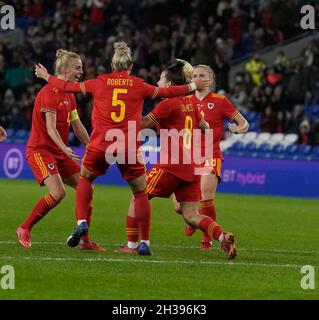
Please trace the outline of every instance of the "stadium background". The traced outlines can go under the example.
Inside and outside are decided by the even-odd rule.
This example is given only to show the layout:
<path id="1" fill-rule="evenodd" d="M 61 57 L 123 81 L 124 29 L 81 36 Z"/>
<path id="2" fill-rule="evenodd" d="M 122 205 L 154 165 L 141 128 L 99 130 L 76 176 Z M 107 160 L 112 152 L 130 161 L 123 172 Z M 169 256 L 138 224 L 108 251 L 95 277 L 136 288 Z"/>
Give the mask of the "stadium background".
<path id="1" fill-rule="evenodd" d="M 273 203 L 274 207 L 264 208 L 260 210 L 273 221 L 285 206 L 284 211 L 295 210 L 304 214 L 303 229 L 290 229 L 299 231 L 290 259 L 301 263 L 293 254 L 299 254 L 297 249 L 308 248 L 302 253 L 311 263 L 312 253 L 319 254 L 312 245 L 319 241 L 313 234 L 306 245 L 299 239 L 307 237 L 313 221 L 318 218 L 313 213 L 318 210 L 318 202 L 290 202 L 285 198 L 250 198 L 227 194 L 231 193 L 269 195 L 309 198 L 319 198 L 318 180 L 319 176 L 319 55 L 318 20 L 315 30 L 304 31 L 300 27 L 300 7 L 305 4 L 313 4 L 318 17 L 319 1 L 241 0 L 173 0 L 86 0 L 68 1 L 15 0 L 0 2 L 0 6 L 6 3 L 14 6 L 16 14 L 16 30 L 0 31 L 0 124 L 7 129 L 8 139 L 0 148 L 0 175 L 3 195 L 7 186 L 11 190 L 36 190 L 35 185 L 15 179 L 33 179 L 32 173 L 24 159 L 25 145 L 29 135 L 34 98 L 44 82 L 34 77 L 33 70 L 34 63 L 41 62 L 52 72 L 56 49 L 62 48 L 78 52 L 83 58 L 85 79 L 93 78 L 102 73 L 110 71 L 110 61 L 114 41 L 125 40 L 132 48 L 135 60 L 133 73 L 154 84 L 158 81 L 161 69 L 175 58 L 182 58 L 194 64 L 208 64 L 215 70 L 217 79 L 216 91 L 229 97 L 250 123 L 249 133 L 234 137 L 225 130 L 225 139 L 222 143 L 225 159 L 223 170 L 223 182 L 217 191 L 227 193 L 219 196 L 220 205 L 225 211 L 223 221 L 228 214 L 230 221 L 226 220 L 226 225 L 232 226 L 231 219 L 241 226 L 226 202 L 240 203 L 251 216 L 247 225 L 260 222 L 254 212 L 259 203 Z M 88 97 L 77 95 L 80 116 L 87 129 L 91 129 L 90 119 L 92 100 Z M 112 170 L 100 182 L 104 184 L 123 184 L 116 170 Z M 276 295 L 246 295 L 237 297 L 293 297 L 301 298 L 296 292 L 292 293 L 288 289 Z M 261 234 L 260 246 L 266 243 L 272 226 L 263 221 L 265 229 Z M 263 251 L 267 261 L 277 262 L 283 257 Z M 120 197 L 127 192 L 112 186 L 105 189 L 112 194 L 119 191 Z M 289 212 L 284 212 L 281 231 L 290 220 Z M 181 298 L 211 298 L 211 296 L 198 294 L 194 296 L 180 295 Z M 144 115 L 154 107 L 148 100 L 144 106 Z M 79 148 L 79 143 L 71 133 L 70 144 Z M 279 250 L 287 248 L 279 239 L 274 245 Z M 253 250 L 247 249 L 248 261 L 255 258 Z M 38 230 L 51 227 L 49 218 Z M 31 208 L 32 201 L 24 200 L 21 210 L 26 206 Z M 12 234 L 7 230 L 0 238 L 4 243 L 6 233 L 11 240 Z M 123 219 L 114 224 L 123 232 Z M 161 203 L 157 208 L 170 210 L 168 205 Z M 232 294 L 224 294 L 216 298 L 234 298 Z M 161 298 L 170 296 L 152 294 L 149 297 Z M 157 141 L 148 150 L 155 153 Z M 47 241 L 61 238 L 46 236 Z M 102 198 L 96 206 L 105 206 Z M 8 210 L 10 206 L 0 210 L 5 215 Z M 13 228 L 15 219 L 7 224 Z M 8 241 L 8 253 L 13 245 Z M 17 255 L 28 256 L 16 250 Z M 245 207 L 246 203 L 251 205 L 250 210 Z M 67 200 L 71 211 L 71 200 Z M 301 225 L 297 217 L 295 224 Z M 61 234 L 66 235 L 62 227 Z M 195 259 L 201 259 L 197 253 Z M 133 298 L 129 295 L 123 298 Z"/>
<path id="2" fill-rule="evenodd" d="M 225 183 L 220 186 L 220 191 L 242 193 L 268 194 L 310 197 L 319 197 L 319 191 L 315 191 L 315 182 L 318 178 L 319 142 L 319 44 L 317 31 L 303 31 L 300 26 L 300 7 L 310 1 L 200 1 L 138 1 L 134 0 L 102 1 L 10 1 L 16 11 L 16 30 L 0 32 L 0 123 L 9 130 L 7 143 L 26 143 L 29 135 L 34 98 L 43 82 L 33 76 L 33 63 L 40 62 L 53 71 L 55 52 L 59 47 L 81 53 L 85 68 L 85 78 L 93 78 L 101 73 L 110 71 L 113 41 L 124 40 L 131 46 L 134 54 L 134 73 L 155 85 L 164 66 L 177 57 L 190 61 L 194 65 L 201 63 L 210 65 L 216 73 L 217 92 L 227 95 L 250 122 L 250 131 L 263 134 L 258 137 L 254 134 L 232 138 L 226 129 L 225 133 L 228 142 L 222 144 L 226 159 L 223 174 Z M 15 146 L 2 146 L 0 176 L 28 178 L 33 177 L 28 167 L 17 152 L 9 153 Z M 91 129 L 90 118 L 92 103 L 91 98 L 77 95 L 80 116 L 87 129 Z M 112 174 L 104 181 L 116 184 L 121 183 L 120 179 Z M 153 108 L 153 102 L 147 101 L 144 107 L 144 115 Z M 300 186 L 298 190 L 292 185 L 297 170 Z M 80 144 L 71 133 L 70 144 L 76 146 Z M 279 133 L 273 141 L 270 134 Z M 237 157 L 254 158 L 246 161 Z M 285 142 L 284 134 L 291 134 Z M 273 161 L 260 161 L 262 157 Z M 313 2 L 318 12 L 318 3 Z M 308 170 L 310 160 L 312 169 Z"/>

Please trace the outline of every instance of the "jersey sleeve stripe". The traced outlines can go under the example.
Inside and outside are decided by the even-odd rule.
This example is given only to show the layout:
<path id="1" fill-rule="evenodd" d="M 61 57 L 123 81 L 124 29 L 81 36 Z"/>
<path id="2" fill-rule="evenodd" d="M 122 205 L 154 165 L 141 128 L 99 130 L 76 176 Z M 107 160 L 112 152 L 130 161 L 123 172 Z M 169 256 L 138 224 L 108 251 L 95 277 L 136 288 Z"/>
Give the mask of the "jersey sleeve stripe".
<path id="1" fill-rule="evenodd" d="M 154 87 L 154 92 L 151 98 L 151 99 L 155 99 L 158 93 L 159 89 L 158 87 Z"/>
<path id="2" fill-rule="evenodd" d="M 147 116 L 157 125 L 159 125 L 159 123 L 155 116 L 151 113 L 150 112 Z"/>
<path id="3" fill-rule="evenodd" d="M 238 112 L 240 111 L 236 110 L 231 117 L 230 120 L 232 120 L 240 113 Z"/>
<path id="4" fill-rule="evenodd" d="M 41 112 L 47 113 L 46 112 L 56 113 L 56 110 L 43 107 L 41 108 Z"/>

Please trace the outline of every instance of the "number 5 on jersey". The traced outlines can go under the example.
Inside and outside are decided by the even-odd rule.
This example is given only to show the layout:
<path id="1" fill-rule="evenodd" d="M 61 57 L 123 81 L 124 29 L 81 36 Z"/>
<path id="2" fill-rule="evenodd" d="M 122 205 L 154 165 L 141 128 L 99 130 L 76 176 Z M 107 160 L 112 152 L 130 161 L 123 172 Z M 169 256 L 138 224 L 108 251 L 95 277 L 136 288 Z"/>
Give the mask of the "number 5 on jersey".
<path id="1" fill-rule="evenodd" d="M 111 114 L 111 119 L 115 122 L 122 122 L 125 116 L 125 112 L 126 106 L 124 101 L 119 99 L 118 100 L 118 95 L 121 94 L 127 94 L 127 89 L 124 89 L 116 88 L 113 90 L 112 101 L 112 106 L 114 107 L 118 107 L 120 108 L 119 112 L 112 111 Z"/>

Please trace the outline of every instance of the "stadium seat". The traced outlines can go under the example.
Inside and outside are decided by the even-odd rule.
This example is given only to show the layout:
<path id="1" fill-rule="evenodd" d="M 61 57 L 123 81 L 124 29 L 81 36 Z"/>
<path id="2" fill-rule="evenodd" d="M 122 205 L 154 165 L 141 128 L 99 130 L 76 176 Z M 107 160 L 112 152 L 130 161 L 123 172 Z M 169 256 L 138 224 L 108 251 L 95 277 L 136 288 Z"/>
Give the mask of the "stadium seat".
<path id="1" fill-rule="evenodd" d="M 232 133 L 228 136 L 227 141 L 228 141 L 232 143 L 233 145 L 236 142 L 241 140 L 241 138 L 242 140 L 244 135 L 242 134 L 234 134 Z"/>
<path id="2" fill-rule="evenodd" d="M 252 132 L 246 132 L 248 133 L 244 134 L 243 139 L 242 137 L 241 141 L 243 144 L 247 144 L 256 140 L 257 134 L 257 132 L 250 131 Z"/>
<path id="3" fill-rule="evenodd" d="M 285 150 L 285 149 L 281 144 L 277 144 L 273 146 L 271 150 L 271 157 L 274 158 L 282 158 L 284 154 Z"/>
<path id="4" fill-rule="evenodd" d="M 26 130 L 22 129 L 21 129 L 17 131 L 16 132 L 13 140 L 14 142 L 15 143 L 25 143 L 25 138 L 27 133 Z"/>
<path id="5" fill-rule="evenodd" d="M 236 142 L 232 147 L 232 149 L 237 150 L 235 151 L 239 151 L 243 150 L 245 145 L 240 141 Z"/>
<path id="6" fill-rule="evenodd" d="M 255 156 L 256 154 L 256 150 L 257 146 L 255 142 L 251 142 L 246 145 L 245 146 L 243 150 L 243 155 L 248 156 Z"/>
<path id="7" fill-rule="evenodd" d="M 246 112 L 244 116 L 245 118 L 249 123 L 256 122 L 257 119 L 258 121 L 258 113 L 256 112 L 248 112 L 247 114 Z"/>
<path id="8" fill-rule="evenodd" d="M 31 133 L 29 130 L 26 134 L 25 138 L 25 142 L 27 142 L 29 139 Z"/>
<path id="9" fill-rule="evenodd" d="M 224 140 L 220 142 L 220 146 L 223 153 L 225 151 L 233 145 L 233 142 L 228 140 Z"/>
<path id="10" fill-rule="evenodd" d="M 14 130 L 9 128 L 9 129 L 6 130 L 7 135 L 7 139 L 4 141 L 7 143 L 13 143 L 14 141 L 15 132 Z"/>
<path id="11" fill-rule="evenodd" d="M 70 131 L 68 141 L 70 145 L 73 145 L 74 139 L 75 137 L 74 132 Z"/>
<path id="12" fill-rule="evenodd" d="M 312 154 L 319 156 L 319 146 L 316 146 L 312 148 Z"/>
<path id="13" fill-rule="evenodd" d="M 284 134 L 282 133 L 274 133 L 276 134 L 272 134 L 268 142 L 269 145 L 272 146 L 273 146 L 281 142 L 284 138 Z"/>
<path id="14" fill-rule="evenodd" d="M 318 161 L 319 161 L 319 146 L 316 146 L 312 148 L 311 153 L 309 156 L 309 160 Z"/>
<path id="15" fill-rule="evenodd" d="M 297 153 L 294 159 L 297 159 L 308 160 L 309 155 L 310 157 L 311 149 L 312 147 L 309 145 L 300 145 L 302 146 L 298 146 Z"/>
<path id="16" fill-rule="evenodd" d="M 260 145 L 264 143 L 268 143 L 269 139 L 270 141 L 271 134 L 267 132 L 263 132 L 259 134 L 257 135 L 259 136 L 257 136 L 255 141 L 257 145 Z"/>
<path id="17" fill-rule="evenodd" d="M 242 155 L 243 151 L 243 150 L 245 146 L 242 142 L 238 141 L 233 144 L 225 151 L 225 155 L 239 156 Z"/>
<path id="18" fill-rule="evenodd" d="M 298 135 L 293 133 L 285 135 L 283 140 L 280 142 L 285 148 L 296 143 L 298 140 Z"/>
<path id="19" fill-rule="evenodd" d="M 296 145 L 289 145 L 284 151 L 284 158 L 288 159 L 292 159 L 297 155 L 298 151 L 298 146 Z"/>
<path id="20" fill-rule="evenodd" d="M 260 157 L 264 157 L 268 158 L 271 157 L 271 146 L 267 143 L 262 143 L 261 145 L 257 145 L 257 155 L 255 156 Z"/>

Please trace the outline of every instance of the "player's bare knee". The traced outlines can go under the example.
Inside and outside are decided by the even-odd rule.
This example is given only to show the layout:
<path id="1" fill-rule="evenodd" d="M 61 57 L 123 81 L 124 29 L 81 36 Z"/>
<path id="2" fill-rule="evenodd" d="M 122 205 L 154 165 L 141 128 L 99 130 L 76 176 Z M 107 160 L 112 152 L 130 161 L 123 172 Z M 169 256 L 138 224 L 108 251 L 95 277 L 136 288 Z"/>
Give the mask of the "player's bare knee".
<path id="1" fill-rule="evenodd" d="M 134 194 L 140 193 L 146 190 L 147 185 L 146 184 L 146 177 L 144 176 L 136 179 L 130 180 L 128 180 L 129 185 L 131 189 Z"/>
<path id="2" fill-rule="evenodd" d="M 174 200 L 174 209 L 178 214 L 182 214 L 182 211 L 181 206 L 179 202 L 175 202 Z"/>
<path id="3" fill-rule="evenodd" d="M 214 194 L 210 188 L 202 188 L 201 194 L 202 196 L 202 200 L 212 199 Z"/>
<path id="4" fill-rule="evenodd" d="M 184 219 L 186 222 L 187 223 L 191 225 L 194 225 L 194 215 L 191 211 L 187 210 L 182 210 L 182 214 Z"/>
<path id="5" fill-rule="evenodd" d="M 59 188 L 55 190 L 50 192 L 51 196 L 55 199 L 56 202 L 61 202 L 64 198 L 66 194 L 65 190 L 62 186 L 61 188 Z"/>

